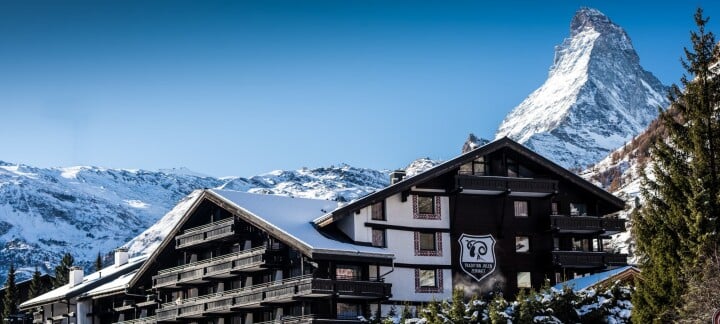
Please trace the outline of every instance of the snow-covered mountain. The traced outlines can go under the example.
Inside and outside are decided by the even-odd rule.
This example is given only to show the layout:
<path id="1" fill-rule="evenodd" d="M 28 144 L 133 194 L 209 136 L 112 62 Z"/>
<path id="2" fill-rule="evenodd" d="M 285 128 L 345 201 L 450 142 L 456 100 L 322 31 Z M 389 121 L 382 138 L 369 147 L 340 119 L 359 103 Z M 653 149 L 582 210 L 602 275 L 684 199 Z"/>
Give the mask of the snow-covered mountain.
<path id="1" fill-rule="evenodd" d="M 640 66 L 638 56 L 627 33 L 597 9 L 581 8 L 573 18 L 570 27 L 570 35 L 555 50 L 555 56 L 547 81 L 507 115 L 496 133 L 497 138 L 508 136 L 565 167 L 585 167 L 598 161 L 645 129 L 658 113 L 658 107 L 667 107 L 668 102 L 665 96 L 666 89 L 657 78 Z"/>
<path id="2" fill-rule="evenodd" d="M 153 225 L 184 197 L 196 189 L 209 188 L 221 188 L 263 193 L 336 200 L 352 200 L 389 184 L 388 172 L 358 168 L 345 165 L 290 171 L 275 171 L 248 178 L 216 178 L 195 173 L 185 169 L 172 169 L 157 171 L 107 169 L 94 167 L 43 168 L 0 162 L 0 282 L 4 282 L 7 267 L 12 261 L 19 269 L 19 278 L 27 278 L 37 265 L 41 271 L 51 273 L 64 252 L 70 252 L 80 264 L 89 266 L 98 253 L 105 254 L 124 244 Z"/>

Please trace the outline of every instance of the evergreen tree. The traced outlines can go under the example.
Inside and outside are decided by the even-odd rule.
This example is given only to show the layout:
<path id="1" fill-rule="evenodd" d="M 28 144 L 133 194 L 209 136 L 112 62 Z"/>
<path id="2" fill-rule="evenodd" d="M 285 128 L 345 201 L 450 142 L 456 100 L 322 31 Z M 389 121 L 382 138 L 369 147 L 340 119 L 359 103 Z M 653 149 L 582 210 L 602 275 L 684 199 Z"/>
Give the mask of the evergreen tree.
<path id="1" fill-rule="evenodd" d="M 454 289 L 452 296 L 452 303 L 450 308 L 447 312 L 449 318 L 451 322 L 455 324 L 468 323 L 465 316 L 465 311 L 466 309 L 464 301 L 464 291 L 461 289 Z"/>
<path id="2" fill-rule="evenodd" d="M 720 103 L 720 79 L 709 69 L 716 59 L 714 35 L 704 29 L 708 20 L 699 8 L 694 16 L 698 31 L 691 32 L 692 49 L 685 49 L 685 58 L 681 63 L 690 77 L 684 76 L 680 79 L 683 89 L 676 85 L 672 86 L 669 95 L 672 106 L 659 117 L 667 133 L 667 141 L 659 140 L 654 143 L 652 162 L 653 178 L 645 177 L 642 193 L 647 201 L 634 216 L 633 233 L 636 239 L 643 279 L 637 282 L 637 290 L 633 297 L 634 310 L 633 320 L 640 323 L 667 322 L 677 319 L 682 296 L 686 289 L 686 284 L 701 261 L 703 254 L 711 252 L 716 248 L 718 228 L 717 218 L 720 207 L 720 122 L 716 109 Z"/>
<path id="3" fill-rule="evenodd" d="M 102 270 L 103 266 L 102 256 L 101 256 L 100 252 L 98 252 L 94 265 L 94 269 L 95 271 L 99 271 Z"/>
<path id="4" fill-rule="evenodd" d="M 5 286 L 5 294 L 3 298 L 3 307 L 2 318 L 3 320 L 11 318 L 9 316 L 17 313 L 18 299 L 18 293 L 17 288 L 15 284 L 15 277 L 16 273 L 15 268 L 13 263 L 11 263 L 8 271 L 7 280 Z"/>
<path id="5" fill-rule="evenodd" d="M 65 253 L 59 265 L 55 267 L 55 278 L 53 281 L 53 288 L 57 288 L 66 284 L 69 282 L 69 270 L 73 265 L 74 259 L 70 253 Z"/>
<path id="6" fill-rule="evenodd" d="M 29 299 L 36 297 L 44 293 L 44 289 L 43 284 L 41 280 L 41 274 L 36 265 L 32 278 L 29 289 L 29 291 L 28 295 Z"/>

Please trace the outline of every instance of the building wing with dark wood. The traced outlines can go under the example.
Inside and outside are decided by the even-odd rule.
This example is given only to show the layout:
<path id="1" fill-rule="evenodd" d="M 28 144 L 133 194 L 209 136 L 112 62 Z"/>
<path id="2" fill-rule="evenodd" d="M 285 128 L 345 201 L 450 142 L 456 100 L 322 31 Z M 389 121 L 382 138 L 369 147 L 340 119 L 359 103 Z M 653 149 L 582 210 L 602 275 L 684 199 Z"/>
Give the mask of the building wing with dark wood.
<path id="1" fill-rule="evenodd" d="M 495 290 L 512 296 L 521 288 L 540 287 L 546 278 L 553 283 L 626 264 L 626 256 L 606 248 L 607 237 L 625 230 L 624 221 L 611 216 L 625 207 L 623 201 L 523 146 L 506 137 L 480 147 L 413 177 L 398 181 L 390 186 L 337 209 L 314 221 L 321 230 L 340 231 L 358 244 L 368 243 L 383 247 L 395 255 L 394 271 L 385 279 L 393 285 L 393 301 L 425 302 L 434 299 L 450 298 L 453 288 L 462 288 L 469 294 L 484 294 Z"/>

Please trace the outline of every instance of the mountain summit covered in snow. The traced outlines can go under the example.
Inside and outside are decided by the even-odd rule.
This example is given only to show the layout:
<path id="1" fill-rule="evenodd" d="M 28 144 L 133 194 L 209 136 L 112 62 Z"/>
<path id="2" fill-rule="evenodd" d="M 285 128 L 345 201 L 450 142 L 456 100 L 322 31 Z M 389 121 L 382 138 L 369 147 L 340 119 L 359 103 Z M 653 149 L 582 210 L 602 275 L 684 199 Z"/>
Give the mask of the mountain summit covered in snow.
<path id="1" fill-rule="evenodd" d="M 581 8 L 573 18 L 570 27 L 570 35 L 561 45 L 556 46 L 554 62 L 550 69 L 548 78 L 542 86 L 531 94 L 504 119 L 496 134 L 497 138 L 508 136 L 565 167 L 583 167 L 598 161 L 645 129 L 658 113 L 658 107 L 665 107 L 669 104 L 665 96 L 666 88 L 655 76 L 641 67 L 638 56 L 626 32 L 597 9 Z"/>

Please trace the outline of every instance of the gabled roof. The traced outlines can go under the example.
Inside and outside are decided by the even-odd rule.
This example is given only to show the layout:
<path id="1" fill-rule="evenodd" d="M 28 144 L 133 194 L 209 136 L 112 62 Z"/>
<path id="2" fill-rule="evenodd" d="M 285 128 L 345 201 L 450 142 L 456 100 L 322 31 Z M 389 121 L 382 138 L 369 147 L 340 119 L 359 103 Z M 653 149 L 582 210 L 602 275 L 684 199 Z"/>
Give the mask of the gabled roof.
<path id="1" fill-rule="evenodd" d="M 135 269 L 135 270 L 120 276 L 108 282 L 90 290 L 79 295 L 78 294 L 78 299 L 81 299 L 91 297 L 99 297 L 104 296 L 113 295 L 124 292 L 128 288 L 129 288 L 128 284 L 137 274 L 139 269 Z"/>
<path id="2" fill-rule="evenodd" d="M 634 275 L 641 273 L 639 269 L 633 266 L 626 266 L 598 273 L 583 277 L 570 280 L 556 284 L 553 288 L 561 291 L 564 287 L 568 287 L 576 291 L 580 291 L 610 282 L 628 277 Z"/>
<path id="3" fill-rule="evenodd" d="M 112 265 L 101 270 L 90 274 L 84 277 L 81 283 L 72 287 L 68 284 L 59 287 L 39 296 L 24 302 L 18 307 L 21 309 L 28 309 L 34 307 L 70 299 L 78 296 L 108 282 L 110 282 L 119 277 L 138 268 L 145 260 L 147 256 L 140 256 L 129 259 L 127 263 L 119 267 Z"/>
<path id="4" fill-rule="evenodd" d="M 131 287 L 137 284 L 138 279 L 150 268 L 160 254 L 179 233 L 181 228 L 193 214 L 202 201 L 208 200 L 213 202 L 237 216 L 250 224 L 263 230 L 312 257 L 316 254 L 329 254 L 392 260 L 394 255 L 381 248 L 367 246 L 341 242 L 324 236 L 314 225 L 312 220 L 336 208 L 338 203 L 333 201 L 241 192 L 229 190 L 205 189 L 196 199 L 193 204 L 179 220 L 155 250 L 149 255 L 148 260 L 138 271 L 138 275 L 135 276 L 126 284 Z"/>
<path id="5" fill-rule="evenodd" d="M 523 157 L 540 165 L 555 173 L 564 179 L 596 195 L 619 209 L 624 208 L 625 202 L 619 198 L 598 187 L 555 163 L 507 137 L 505 137 L 484 145 L 425 171 L 417 175 L 408 178 L 349 203 L 315 220 L 315 224 L 322 227 L 328 225 L 354 211 L 398 193 L 408 190 L 417 185 L 457 169 L 462 165 L 482 156 L 489 154 L 504 148 L 512 150 Z"/>

